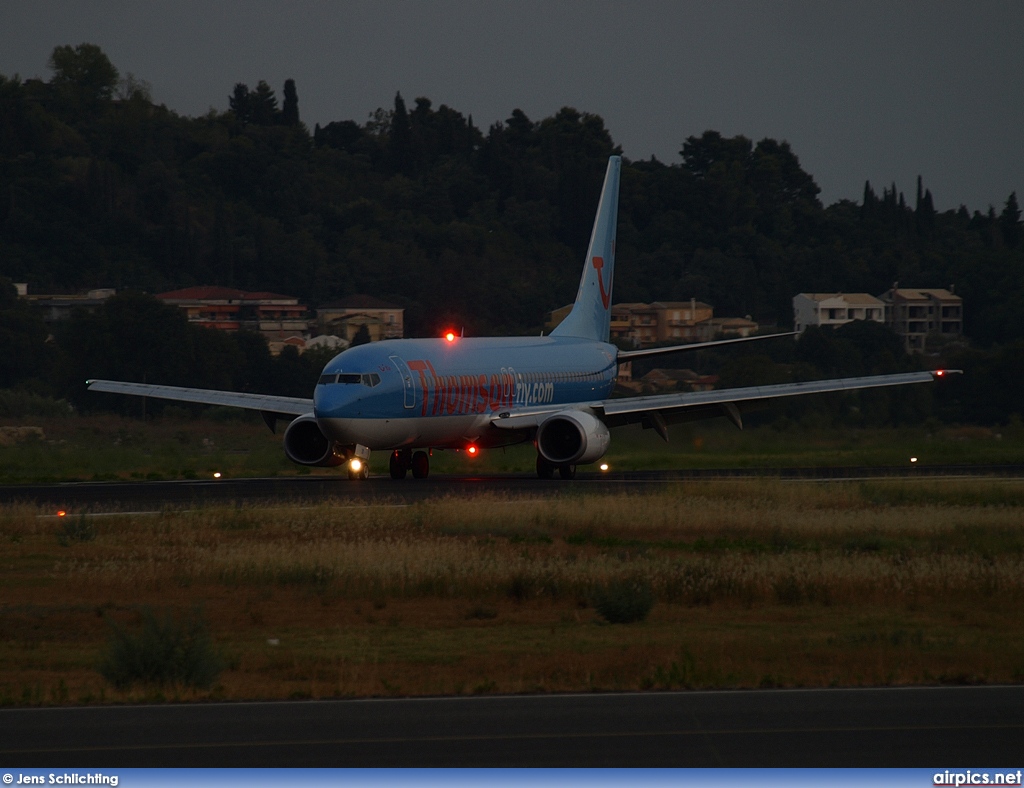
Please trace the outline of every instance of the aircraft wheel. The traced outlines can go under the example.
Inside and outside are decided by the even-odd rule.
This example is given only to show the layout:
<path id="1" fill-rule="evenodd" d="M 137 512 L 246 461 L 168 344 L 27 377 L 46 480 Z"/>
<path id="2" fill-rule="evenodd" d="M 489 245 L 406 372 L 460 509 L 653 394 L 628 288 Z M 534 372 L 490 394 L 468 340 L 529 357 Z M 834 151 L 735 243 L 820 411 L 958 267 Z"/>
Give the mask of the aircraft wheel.
<path id="1" fill-rule="evenodd" d="M 396 479 L 404 479 L 408 469 L 409 461 L 408 456 L 403 456 L 402 452 L 395 450 L 390 457 L 389 469 L 391 478 Z"/>
<path id="2" fill-rule="evenodd" d="M 418 479 L 427 478 L 429 471 L 429 458 L 426 452 L 422 451 L 417 451 L 412 455 L 411 468 L 413 477 Z"/>
<path id="3" fill-rule="evenodd" d="M 558 470 L 560 478 L 564 480 L 570 480 L 575 478 L 577 469 L 577 466 L 572 464 L 565 464 L 559 466 Z"/>
<path id="4" fill-rule="evenodd" d="M 538 477 L 542 479 L 552 479 L 553 477 L 556 466 L 551 463 L 538 454 L 536 468 Z"/>
<path id="5" fill-rule="evenodd" d="M 369 478 L 369 461 L 365 459 L 361 461 L 359 470 L 353 470 L 350 464 L 348 467 L 348 476 L 350 480 L 361 480 Z"/>

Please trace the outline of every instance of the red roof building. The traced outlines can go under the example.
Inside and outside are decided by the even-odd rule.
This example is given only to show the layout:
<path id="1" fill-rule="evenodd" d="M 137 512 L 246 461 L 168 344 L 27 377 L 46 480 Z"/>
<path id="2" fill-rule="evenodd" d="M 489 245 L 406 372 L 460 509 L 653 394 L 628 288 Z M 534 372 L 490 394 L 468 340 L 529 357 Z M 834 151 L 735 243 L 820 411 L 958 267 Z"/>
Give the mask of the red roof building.
<path id="1" fill-rule="evenodd" d="M 205 327 L 228 331 L 251 330 L 260 332 L 270 340 L 280 340 L 297 334 L 306 335 L 309 331 L 308 309 L 295 297 L 268 292 L 250 292 L 218 286 L 199 286 L 157 294 L 157 298 L 166 303 L 177 306 L 185 312 L 189 321 Z"/>

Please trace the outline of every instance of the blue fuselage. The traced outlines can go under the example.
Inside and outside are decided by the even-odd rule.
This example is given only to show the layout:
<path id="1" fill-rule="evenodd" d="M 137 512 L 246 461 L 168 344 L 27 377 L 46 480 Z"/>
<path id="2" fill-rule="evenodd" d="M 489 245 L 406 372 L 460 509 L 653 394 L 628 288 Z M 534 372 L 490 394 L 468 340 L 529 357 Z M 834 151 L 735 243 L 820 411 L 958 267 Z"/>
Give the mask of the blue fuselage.
<path id="1" fill-rule="evenodd" d="M 505 413 L 512 415 L 536 406 L 569 405 L 605 400 L 612 391 L 617 373 L 616 349 L 612 344 L 569 337 L 519 337 L 505 338 L 406 339 L 367 344 L 344 351 L 327 364 L 314 393 L 314 416 L 325 435 L 344 444 L 363 444 L 372 449 L 427 447 L 495 446 L 523 439 L 522 435 L 493 429 L 490 422 Z"/>

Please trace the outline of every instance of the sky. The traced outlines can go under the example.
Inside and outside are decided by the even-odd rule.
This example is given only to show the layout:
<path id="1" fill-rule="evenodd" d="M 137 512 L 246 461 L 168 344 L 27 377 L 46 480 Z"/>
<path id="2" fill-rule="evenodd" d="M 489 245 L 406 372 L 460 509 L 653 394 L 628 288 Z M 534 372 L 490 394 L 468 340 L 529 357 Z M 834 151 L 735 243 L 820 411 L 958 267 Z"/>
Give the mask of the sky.
<path id="1" fill-rule="evenodd" d="M 334 0 L 5 0 L 0 28 L 0 75 L 49 78 L 47 60 L 55 45 L 97 43 L 120 71 L 151 83 L 153 99 L 186 116 L 225 110 L 234 84 L 267 81 L 280 97 L 285 79 L 296 80 L 301 118 L 310 127 L 340 119 L 364 122 L 376 107 L 391 108 L 398 90 L 410 105 L 420 95 L 464 113 L 482 130 L 520 109 L 536 121 L 566 106 L 600 115 L 627 158 L 678 163 L 683 140 L 712 128 L 728 136 L 785 139 L 821 188 L 825 205 L 844 198 L 860 201 L 866 179 L 879 192 L 894 181 L 912 202 L 919 174 L 940 208 L 1001 209 L 1012 190 L 1024 200 L 1024 1 L 858 0 L 616 0 Z"/>

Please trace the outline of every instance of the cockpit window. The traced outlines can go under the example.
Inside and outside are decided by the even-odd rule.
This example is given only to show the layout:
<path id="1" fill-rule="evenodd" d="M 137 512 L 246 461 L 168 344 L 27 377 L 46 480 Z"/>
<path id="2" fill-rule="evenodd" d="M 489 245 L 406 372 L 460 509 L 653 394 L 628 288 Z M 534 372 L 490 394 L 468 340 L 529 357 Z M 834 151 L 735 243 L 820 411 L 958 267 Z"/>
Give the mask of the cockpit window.
<path id="1" fill-rule="evenodd" d="M 378 385 L 381 381 L 379 374 L 375 373 L 332 373 L 321 375 L 317 384 L 324 385 L 333 384 L 337 383 L 342 384 L 361 384 L 370 387 Z"/>

